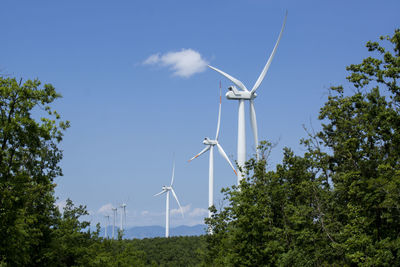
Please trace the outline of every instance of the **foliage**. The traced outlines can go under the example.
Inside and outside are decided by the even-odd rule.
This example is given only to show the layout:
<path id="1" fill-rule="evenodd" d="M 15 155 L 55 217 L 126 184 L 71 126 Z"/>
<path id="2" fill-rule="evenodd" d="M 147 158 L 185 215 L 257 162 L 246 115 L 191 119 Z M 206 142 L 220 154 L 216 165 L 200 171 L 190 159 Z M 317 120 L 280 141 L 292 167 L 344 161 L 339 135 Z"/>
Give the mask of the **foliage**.
<path id="1" fill-rule="evenodd" d="M 214 214 L 211 219 L 207 221 L 213 232 L 213 235 L 208 236 L 208 248 L 206 260 L 207 265 L 226 266 L 254 266 L 277 265 L 291 265 L 296 264 L 303 266 L 323 263 L 325 259 L 325 251 L 329 237 L 321 231 L 321 225 L 315 222 L 318 217 L 318 210 L 314 206 L 321 197 L 322 193 L 314 174 L 308 170 L 313 166 L 310 158 L 296 156 L 289 149 L 285 149 L 283 163 L 277 166 L 277 170 L 266 172 L 266 158 L 259 161 L 251 160 L 246 164 L 246 169 L 254 172 L 254 174 L 241 182 L 240 191 L 235 187 L 226 190 L 226 199 L 231 203 L 218 213 L 214 208 Z M 260 146 L 261 152 L 270 149 L 270 143 L 265 143 Z"/>
<path id="2" fill-rule="evenodd" d="M 53 228 L 51 242 L 45 255 L 46 261 L 44 265 L 49 266 L 125 266 L 145 266 L 146 254 L 142 251 L 138 250 L 132 243 L 122 239 L 114 240 L 99 238 L 100 226 L 98 223 L 96 232 L 91 232 L 89 226 L 89 222 L 82 220 L 82 216 L 88 215 L 86 207 L 82 206 L 74 207 L 72 201 L 68 200 L 64 208 L 62 216 L 60 216 Z"/>
<path id="3" fill-rule="evenodd" d="M 285 148 L 283 161 L 272 171 L 266 171 L 266 158 L 257 162 L 253 159 L 246 163 L 248 178 L 243 180 L 239 188 L 233 187 L 224 191 L 229 204 L 220 211 L 214 210 L 214 216 L 206 221 L 214 234 L 207 237 L 206 264 L 217 266 L 263 266 L 267 265 L 302 266 L 327 265 L 400 266 L 400 109 L 400 88 L 398 82 L 400 75 L 400 31 L 396 30 L 393 36 L 380 37 L 388 43 L 368 42 L 367 47 L 376 57 L 368 57 L 360 64 L 352 65 L 347 68 L 349 72 L 348 80 L 355 90 L 354 94 L 346 94 L 343 86 L 331 87 L 329 99 L 321 109 L 319 118 L 322 123 L 322 130 L 302 141 L 308 151 L 302 156 L 297 156 L 289 149 Z M 267 153 L 271 145 L 265 142 L 260 147 Z"/>
<path id="4" fill-rule="evenodd" d="M 181 236 L 179 237 L 161 238 L 141 239 L 136 239 L 129 241 L 124 241 L 130 243 L 139 250 L 143 251 L 146 255 L 146 266 L 186 266 L 199 266 L 202 261 L 202 257 L 205 246 L 205 236 Z"/>
<path id="5" fill-rule="evenodd" d="M 331 180 L 333 185 L 332 196 L 336 206 L 333 210 L 328 210 L 332 215 L 332 221 L 336 224 L 334 248 L 341 251 L 343 257 L 350 263 L 361 265 L 400 265 L 399 251 L 400 201 L 400 165 L 400 125 L 399 102 L 400 88 L 397 81 L 400 77 L 400 31 L 396 30 L 393 37 L 381 37 L 381 40 L 389 41 L 389 47 L 393 49 L 393 53 L 376 42 L 367 42 L 368 50 L 375 53 L 379 58 L 368 57 L 360 64 L 352 65 L 347 68 L 350 73 L 348 79 L 356 89 L 356 93 L 345 97 L 343 87 L 332 88 L 334 95 L 330 96 L 320 113 L 320 120 L 328 120 L 317 137 L 323 144 L 334 152 L 331 154 L 319 154 L 325 163 L 323 170 L 328 174 L 326 178 Z"/>
<path id="6" fill-rule="evenodd" d="M 14 266 L 32 265 L 40 263 L 43 250 L 49 242 L 51 237 L 51 227 L 55 222 L 57 210 L 54 205 L 53 189 L 55 185 L 52 179 L 63 174 L 58 164 L 63 156 L 57 145 L 62 139 L 63 131 L 70 126 L 68 122 L 61 121 L 58 113 L 50 108 L 50 104 L 60 96 L 49 83 L 40 88 L 41 83 L 37 80 L 29 80 L 22 84 L 15 79 L 0 77 L 0 193 L 0 262 L 4 262 Z M 43 113 L 47 115 L 37 120 L 33 119 Z"/>
<path id="7" fill-rule="evenodd" d="M 74 207 L 72 201 L 68 199 L 64 208 L 61 216 L 59 216 L 52 228 L 50 243 L 45 253 L 46 265 L 57 266 L 72 266 L 76 265 L 80 258 L 84 257 L 88 253 L 88 248 L 94 240 L 98 233 L 94 233 L 93 239 L 89 230 L 86 232 L 83 231 L 89 226 L 89 222 L 85 221 L 80 221 L 80 217 L 88 214 L 84 206 Z"/>
<path id="8" fill-rule="evenodd" d="M 52 85 L 46 83 L 42 88 L 39 80 L 29 80 L 24 83 L 13 78 L 0 78 L 0 193 L 0 266 L 142 266 L 143 253 L 138 251 L 130 245 L 102 239 L 98 237 L 98 231 L 93 233 L 88 230 L 89 223 L 82 220 L 82 216 L 87 215 L 86 207 L 82 206 L 75 207 L 70 199 L 61 214 L 55 205 L 54 190 L 55 185 L 54 179 L 63 174 L 58 164 L 62 158 L 62 152 L 57 145 L 62 141 L 63 133 L 69 126 L 69 122 L 60 121 L 60 115 L 49 106 L 60 96 Z"/>
<path id="9" fill-rule="evenodd" d="M 90 246 L 86 247 L 85 253 L 80 257 L 76 257 L 76 266 L 119 266 L 123 267 L 138 266 L 147 266 L 146 261 L 146 254 L 142 251 L 138 250 L 132 243 L 126 240 L 113 240 L 98 238 L 94 238 L 90 240 L 91 242 Z"/>

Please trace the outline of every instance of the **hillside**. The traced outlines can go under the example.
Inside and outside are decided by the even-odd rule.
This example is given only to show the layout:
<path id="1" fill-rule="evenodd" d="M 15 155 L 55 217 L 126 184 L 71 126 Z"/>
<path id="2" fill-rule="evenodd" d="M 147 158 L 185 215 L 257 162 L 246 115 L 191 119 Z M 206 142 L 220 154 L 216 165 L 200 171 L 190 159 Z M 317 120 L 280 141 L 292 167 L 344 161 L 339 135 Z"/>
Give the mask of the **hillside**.
<path id="1" fill-rule="evenodd" d="M 165 228 L 161 226 L 135 226 L 137 227 L 132 227 L 125 229 L 123 239 L 140 239 L 147 238 L 164 237 L 165 233 Z M 207 225 L 200 225 L 188 226 L 184 225 L 178 226 L 174 228 L 170 228 L 170 236 L 198 236 L 203 235 L 207 232 L 205 230 Z M 112 237 L 112 226 L 107 227 L 107 233 L 110 238 Z M 104 237 L 104 228 L 101 228 L 100 235 L 102 237 Z M 117 226 L 115 232 L 115 237 L 117 237 Z"/>
<path id="2" fill-rule="evenodd" d="M 187 236 L 164 238 L 151 238 L 127 240 L 124 241 L 130 243 L 136 249 L 145 253 L 145 257 L 146 265 L 159 266 L 199 266 L 202 262 L 202 261 L 206 244 L 206 236 Z"/>

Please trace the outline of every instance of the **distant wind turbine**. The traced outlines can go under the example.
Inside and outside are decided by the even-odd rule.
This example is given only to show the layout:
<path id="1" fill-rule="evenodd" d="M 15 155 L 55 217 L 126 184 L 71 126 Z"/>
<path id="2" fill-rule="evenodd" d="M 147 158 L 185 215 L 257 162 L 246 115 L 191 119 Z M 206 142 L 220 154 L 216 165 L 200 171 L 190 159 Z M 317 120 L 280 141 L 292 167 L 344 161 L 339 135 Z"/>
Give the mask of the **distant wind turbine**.
<path id="1" fill-rule="evenodd" d="M 113 212 L 113 224 L 112 235 L 112 239 L 114 239 L 115 235 L 115 228 L 116 220 L 117 212 L 117 208 L 112 208 Z"/>
<path id="2" fill-rule="evenodd" d="M 123 222 L 124 220 L 122 219 L 125 219 L 125 225 L 126 223 L 126 206 L 128 206 L 124 203 L 122 203 L 120 207 L 124 210 L 121 213 L 121 219 L 120 230 L 123 231 Z"/>
<path id="3" fill-rule="evenodd" d="M 218 142 L 220 126 L 221 118 L 221 93 L 220 93 L 218 118 L 216 136 L 214 140 L 212 140 L 207 137 L 204 139 L 203 144 L 207 146 L 199 153 L 189 160 L 189 162 L 193 160 L 198 157 L 204 153 L 208 151 L 210 151 L 209 158 L 209 207 L 213 206 L 214 205 L 213 194 L 214 196 L 213 190 L 214 192 L 214 155 L 213 157 L 214 146 L 217 146 L 218 150 L 221 155 L 228 163 L 233 170 L 236 175 L 237 175 L 237 173 L 235 169 L 219 142 Z M 209 209 L 209 217 L 211 217 L 211 212 Z"/>
<path id="4" fill-rule="evenodd" d="M 173 164 L 172 177 L 170 186 L 164 186 L 162 187 L 162 191 L 154 195 L 155 196 L 157 196 L 166 193 L 166 226 L 165 237 L 169 238 L 169 192 L 171 192 L 176 200 L 176 202 L 177 202 L 183 217 L 184 217 L 182 208 L 175 192 L 172 186 L 174 181 L 175 163 L 175 161 Z"/>
<path id="5" fill-rule="evenodd" d="M 108 238 L 107 231 L 107 229 L 109 225 L 109 217 L 111 216 L 108 215 L 103 216 L 108 219 L 106 221 L 105 234 L 105 238 Z"/>
<path id="6" fill-rule="evenodd" d="M 258 134 L 256 118 L 256 114 L 254 104 L 254 100 L 257 96 L 256 91 L 260 85 L 264 78 L 269 68 L 278 46 L 286 23 L 287 17 L 287 11 L 285 16 L 278 39 L 268 60 L 256 82 L 250 92 L 243 83 L 237 79 L 226 73 L 216 68 L 209 65 L 210 68 L 218 72 L 227 78 L 231 81 L 242 90 L 240 92 L 235 86 L 231 86 L 227 89 L 229 90 L 226 94 L 227 99 L 239 101 L 238 112 L 238 130 L 237 153 L 237 163 L 239 167 L 244 167 L 246 159 L 246 143 L 245 124 L 245 120 L 244 101 L 249 99 L 250 105 L 250 117 L 251 125 L 254 137 L 254 140 L 257 149 L 258 146 Z M 244 174 L 239 169 L 238 184 L 240 183 L 240 180 L 244 178 Z M 256 150 L 257 161 L 259 158 L 259 153 L 258 149 Z"/>

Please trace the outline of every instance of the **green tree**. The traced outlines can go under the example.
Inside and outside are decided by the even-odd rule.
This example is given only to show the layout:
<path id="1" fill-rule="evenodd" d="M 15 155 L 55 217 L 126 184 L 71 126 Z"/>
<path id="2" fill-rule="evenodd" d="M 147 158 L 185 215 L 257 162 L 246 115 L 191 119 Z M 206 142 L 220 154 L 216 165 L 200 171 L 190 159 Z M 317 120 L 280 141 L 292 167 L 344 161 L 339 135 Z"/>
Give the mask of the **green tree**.
<path id="1" fill-rule="evenodd" d="M 328 236 L 324 235 L 319 224 L 315 223 L 318 216 L 318 211 L 314 206 L 321 197 L 322 193 L 314 173 L 310 170 L 313 166 L 310 157 L 298 157 L 289 149 L 285 149 L 283 163 L 277 166 L 275 171 L 266 171 L 267 163 L 266 157 L 258 162 L 252 159 L 246 163 L 246 170 L 253 174 L 241 182 L 239 191 L 236 186 L 225 190 L 225 195 L 228 205 L 218 212 L 214 209 L 214 215 L 207 222 L 214 235 L 207 236 L 207 244 L 206 265 L 225 266 L 253 266 L 282 265 L 287 266 L 296 265 L 300 266 L 319 265 L 325 261 L 324 250 L 328 241 Z M 260 147 L 260 151 L 267 151 L 271 148 L 269 143 L 263 143 Z"/>
<path id="2" fill-rule="evenodd" d="M 0 262 L 5 262 L 12 266 L 40 265 L 44 249 L 50 241 L 51 232 L 57 215 L 57 210 L 54 205 L 54 198 L 53 194 L 55 185 L 53 181 L 55 177 L 62 175 L 61 169 L 58 165 L 62 157 L 62 152 L 57 145 L 62 139 L 64 130 L 69 127 L 69 123 L 61 120 L 57 112 L 51 109 L 50 104 L 60 97 L 52 85 L 46 83 L 43 87 L 38 80 L 29 80 L 24 83 L 13 78 L 0 78 L 0 193 Z"/>
<path id="3" fill-rule="evenodd" d="M 82 216 L 88 215 L 87 208 L 81 205 L 77 207 L 75 207 L 71 200 L 67 199 L 66 203 L 61 216 L 57 216 L 58 218 L 52 226 L 51 237 L 45 255 L 45 265 L 50 266 L 76 266 L 82 258 L 90 254 L 89 247 L 94 242 L 99 241 L 98 236 L 98 231 L 93 234 L 89 230 L 90 223 L 81 219 Z"/>
<path id="4" fill-rule="evenodd" d="M 139 250 L 130 243 L 123 239 L 115 240 L 104 239 L 99 237 L 100 227 L 98 223 L 96 232 L 90 232 L 90 222 L 83 220 L 82 216 L 88 215 L 86 207 L 81 205 L 77 207 L 68 199 L 61 215 L 52 229 L 51 240 L 44 256 L 45 260 L 42 262 L 44 266 L 83 266 L 87 267 L 92 266 L 145 266 L 145 253 Z"/>
<path id="5" fill-rule="evenodd" d="M 218 212 L 214 209 L 215 215 L 207 221 L 214 234 L 207 237 L 207 250 L 205 260 L 207 265 L 254 266 L 276 265 L 291 266 L 340 265 L 379 266 L 400 266 L 400 88 L 398 82 L 400 75 L 400 31 L 396 30 L 392 36 L 381 37 L 381 42 L 367 42 L 367 48 L 375 56 L 364 59 L 362 63 L 347 67 L 352 94 L 345 94 L 344 86 L 331 87 L 329 99 L 321 109 L 319 118 L 322 123 L 322 130 L 302 141 L 308 151 L 302 156 L 295 156 L 289 149 L 285 149 L 282 164 L 277 165 L 275 170 L 266 172 L 266 159 L 257 162 L 253 159 L 246 163 L 248 178 L 242 181 L 238 191 L 236 187 L 224 190 L 228 205 Z M 267 142 L 260 146 L 266 153 L 270 147 Z"/>
<path id="6" fill-rule="evenodd" d="M 342 86 L 332 88 L 332 94 L 320 113 L 320 119 L 324 121 L 323 130 L 317 134 L 317 139 L 333 153 L 320 154 L 324 163 L 323 170 L 327 173 L 326 178 L 333 183 L 332 197 L 336 205 L 325 212 L 331 216 L 331 221 L 335 224 L 332 228 L 335 232 L 334 237 L 336 241 L 333 245 L 349 263 L 368 266 L 391 266 L 400 265 L 399 251 L 400 245 L 400 182 L 400 88 L 398 82 L 400 75 L 400 31 L 396 30 L 393 36 L 385 36 L 380 38 L 387 43 L 367 42 L 367 48 L 376 57 L 368 57 L 360 64 L 351 65 L 346 69 L 351 73 L 347 78 L 356 91 L 353 95 L 346 96 Z"/>
<path id="7" fill-rule="evenodd" d="M 59 163 L 62 158 L 62 152 L 57 145 L 62 141 L 63 133 L 69 126 L 69 122 L 61 121 L 58 113 L 49 107 L 60 96 L 49 83 L 42 86 L 38 80 L 22 82 L 12 78 L 0 78 L 0 229 L 0 266 L 144 266 L 145 254 L 123 240 L 114 241 L 104 240 L 99 237 L 100 226 L 97 224 L 97 231 L 91 233 L 89 222 L 83 220 L 83 216 L 88 214 L 85 206 L 75 206 L 69 198 L 62 212 L 55 206 L 54 189 L 56 185 L 53 180 L 62 174 Z"/>

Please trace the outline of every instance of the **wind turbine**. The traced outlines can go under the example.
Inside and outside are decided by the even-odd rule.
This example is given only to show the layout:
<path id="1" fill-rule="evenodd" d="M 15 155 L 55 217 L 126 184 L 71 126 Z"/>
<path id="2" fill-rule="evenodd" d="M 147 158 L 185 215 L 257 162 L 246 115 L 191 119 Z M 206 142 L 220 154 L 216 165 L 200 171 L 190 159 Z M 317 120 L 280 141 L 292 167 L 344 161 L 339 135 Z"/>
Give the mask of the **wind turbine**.
<path id="1" fill-rule="evenodd" d="M 218 118 L 216 136 L 214 140 L 212 140 L 207 137 L 203 140 L 203 144 L 207 146 L 199 153 L 189 160 L 189 162 L 193 160 L 198 157 L 204 153 L 208 151 L 210 151 L 209 158 L 209 207 L 213 206 L 214 205 L 213 194 L 214 196 L 213 190 L 214 192 L 214 155 L 213 157 L 214 150 L 214 146 L 217 146 L 218 150 L 222 157 L 226 160 L 233 170 L 236 175 L 237 175 L 237 173 L 235 169 L 219 142 L 218 141 L 220 127 L 221 115 L 221 93 L 220 93 Z M 209 217 L 211 217 L 211 212 L 209 209 Z"/>
<path id="2" fill-rule="evenodd" d="M 154 195 L 155 196 L 157 196 L 166 193 L 166 228 L 165 237 L 169 238 L 169 192 L 171 192 L 176 200 L 180 209 L 181 213 L 182 213 L 182 217 L 184 217 L 182 208 L 175 192 L 172 186 L 174 181 L 175 161 L 173 164 L 172 177 L 170 186 L 165 186 L 165 184 L 162 188 L 162 191 Z"/>
<path id="3" fill-rule="evenodd" d="M 108 238 L 107 231 L 107 229 L 109 225 L 109 217 L 111 216 L 108 215 L 103 216 L 108 219 L 107 220 L 107 221 L 105 229 L 105 238 Z"/>
<path id="4" fill-rule="evenodd" d="M 126 222 L 126 206 L 128 206 L 124 203 L 123 202 L 120 206 L 123 210 L 123 212 L 121 212 L 121 219 L 120 230 L 123 231 L 123 219 L 125 219 L 125 224 Z"/>
<path id="5" fill-rule="evenodd" d="M 113 212 L 113 224 L 112 235 L 112 239 L 114 239 L 115 235 L 115 227 L 117 212 L 117 208 L 112 208 Z"/>
<path id="6" fill-rule="evenodd" d="M 278 46 L 286 23 L 287 17 L 287 11 L 281 28 L 281 30 L 278 39 L 269 58 L 260 75 L 254 85 L 250 92 L 243 83 L 237 79 L 226 73 L 214 67 L 209 65 L 210 68 L 218 72 L 227 78 L 242 90 L 238 90 L 235 86 L 231 86 L 227 89 L 229 90 L 226 94 L 227 99 L 232 100 L 239 100 L 238 113 L 238 131 L 237 154 L 237 163 L 239 167 L 243 167 L 246 160 L 246 145 L 245 122 L 245 118 L 244 101 L 247 100 L 250 102 L 250 119 L 256 147 L 258 146 L 258 134 L 256 118 L 256 114 L 254 104 L 254 100 L 257 96 L 256 91 L 260 85 L 264 78 L 269 68 Z M 243 179 L 244 175 L 239 168 L 238 183 L 239 184 L 241 179 Z M 259 153 L 257 148 L 256 155 L 258 161 L 259 157 Z"/>

